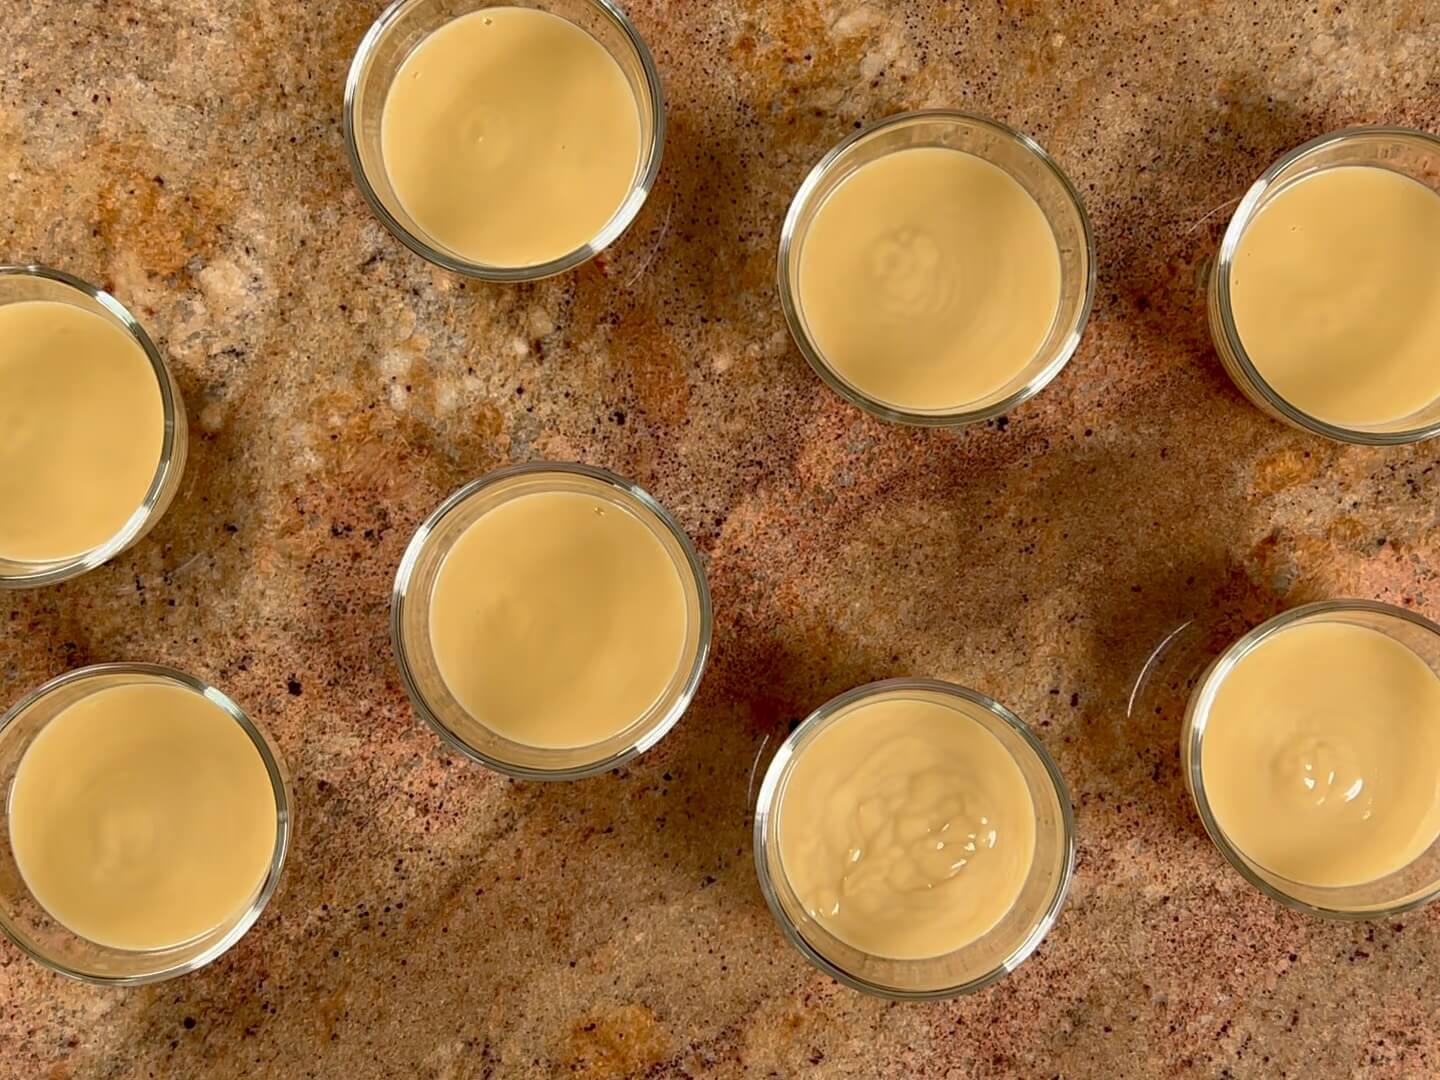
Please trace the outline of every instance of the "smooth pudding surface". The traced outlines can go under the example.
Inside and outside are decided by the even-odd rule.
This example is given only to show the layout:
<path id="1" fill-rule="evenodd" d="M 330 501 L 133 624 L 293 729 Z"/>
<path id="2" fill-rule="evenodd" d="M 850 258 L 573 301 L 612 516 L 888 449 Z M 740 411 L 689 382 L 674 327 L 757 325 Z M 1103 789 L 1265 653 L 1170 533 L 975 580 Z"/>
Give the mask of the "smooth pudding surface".
<path id="1" fill-rule="evenodd" d="M 1060 256 L 1054 233 L 1037 201 L 1003 169 L 969 153 L 938 147 L 900 149 L 858 167 L 824 199 L 804 235 L 798 264 L 797 295 L 812 342 L 839 377 L 872 399 L 899 409 L 925 410 L 961 409 L 1006 386 L 1033 360 L 1048 337 L 1060 301 Z"/>
<path id="2" fill-rule="evenodd" d="M 440 675 L 463 710 L 500 736 L 533 747 L 578 748 L 599 743 L 629 728 L 660 701 L 685 659 L 688 614 L 685 588 L 673 558 L 649 526 L 624 508 L 592 494 L 560 491 L 517 495 L 485 512 L 462 533 L 444 559 L 431 593 L 430 636 Z"/>
<path id="3" fill-rule="evenodd" d="M 36 737 L 21 759 L 10 792 L 10 839 L 21 874 L 36 900 L 69 930 L 96 943 L 120 949 L 147 950 L 178 945 L 210 932 L 242 912 L 262 886 L 273 856 L 277 829 L 275 792 L 264 762 L 247 733 L 219 706 L 186 687 L 135 682 L 99 690 L 64 709 Z"/>
<path id="4" fill-rule="evenodd" d="M 426 233 L 468 260 L 501 267 L 527 267 L 562 257 L 594 239 L 627 198 L 640 160 L 641 128 L 636 96 L 618 62 L 593 36 L 564 18 L 534 9 L 502 6 L 461 15 L 424 38 L 401 66 L 388 93 L 382 116 L 382 154 L 387 174 L 401 204 Z"/>
<path id="5" fill-rule="evenodd" d="M 916 960 L 943 955 L 978 940 L 998 923 L 1018 899 L 1034 860 L 1037 814 L 1024 777 L 1010 752 L 983 726 L 957 709 L 926 700 L 886 698 L 858 704 L 799 749 L 779 798 L 778 817 L 779 854 L 785 876 L 810 914 L 838 939 L 873 956 Z"/>
<path id="6" fill-rule="evenodd" d="M 143 503 L 160 463 L 164 434 L 164 416 L 160 385 L 146 353 L 132 337 L 100 316 L 60 301 L 24 301 L 0 306 L 0 558 L 39 564 L 71 558 L 92 550 L 114 537 Z"/>
<path id="7" fill-rule="evenodd" d="M 1216 691 L 1201 745 L 1201 774 L 1215 820 L 1234 846 L 1261 866 L 1289 880 L 1315 886 L 1348 886 L 1374 881 L 1413 862 L 1440 834 L 1440 678 L 1407 646 L 1376 630 L 1340 622 L 1313 622 L 1284 628 L 1242 657 Z"/>
<path id="8" fill-rule="evenodd" d="M 1306 414 L 1341 427 L 1363 427 L 1403 421 L 1440 397 L 1440 195 L 1407 176 L 1376 166 L 1339 166 L 1319 170 L 1286 186 L 1254 217 L 1240 238 L 1230 272 L 1231 305 L 1239 338 L 1256 369 L 1281 397 Z"/>

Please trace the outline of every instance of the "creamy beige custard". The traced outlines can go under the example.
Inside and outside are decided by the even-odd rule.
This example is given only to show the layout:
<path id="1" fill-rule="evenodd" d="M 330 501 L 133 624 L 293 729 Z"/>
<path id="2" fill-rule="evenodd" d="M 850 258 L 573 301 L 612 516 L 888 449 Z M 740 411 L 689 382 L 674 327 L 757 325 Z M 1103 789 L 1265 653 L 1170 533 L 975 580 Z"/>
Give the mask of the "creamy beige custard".
<path id="1" fill-rule="evenodd" d="M 1440 836 L 1440 677 L 1410 648 L 1378 631 L 1338 621 L 1297 624 L 1277 632 L 1242 657 L 1220 684 L 1209 711 L 1201 747 L 1201 777 L 1215 821 L 1232 844 L 1255 863 L 1288 880 L 1314 886 L 1350 886 L 1376 880 L 1411 863 Z"/>
<path id="2" fill-rule="evenodd" d="M 75 557 L 102 545 L 116 535 L 142 505 L 159 466 L 164 434 L 164 414 L 159 380 L 145 352 L 135 339 L 102 317 L 69 304 L 51 301 L 26 301 L 0 305 L 0 559 L 40 564 Z"/>
<path id="3" fill-rule="evenodd" d="M 640 160 L 641 130 L 637 99 L 619 63 L 593 36 L 564 18 L 536 9 L 500 6 L 460 16 L 425 37 L 401 65 L 385 100 L 381 128 L 383 165 L 400 202 L 416 223 L 439 243 L 472 262 L 505 267 L 533 266 L 562 257 L 593 240 L 628 197 Z"/>
<path id="4" fill-rule="evenodd" d="M 97 944 L 125 950 L 155 950 L 194 940 L 240 915 L 256 896 L 268 872 L 277 836 L 276 802 L 266 765 L 248 735 L 223 708 L 188 688 L 160 683 L 133 683 L 102 688 L 65 708 L 39 732 L 20 760 L 9 794 L 10 839 L 17 865 L 31 894 L 61 925 Z"/>
<path id="5" fill-rule="evenodd" d="M 841 941 L 872 956 L 920 960 L 945 954 L 979 940 L 1001 920 L 1018 898 L 1032 866 L 1036 840 L 1036 811 L 1023 774 L 1010 752 L 980 723 L 953 707 L 926 700 L 888 698 L 860 704 L 838 718 L 798 752 L 779 797 L 777 825 L 780 861 L 785 877 L 810 915 Z"/>
<path id="6" fill-rule="evenodd" d="M 986 398 L 1015 379 L 1036 356 L 1049 335 L 1060 301 L 1060 257 L 1055 235 L 1038 203 L 1009 173 L 975 155 L 938 146 L 897 150 L 858 167 L 823 200 L 803 238 L 797 274 L 798 299 L 809 336 L 826 363 L 846 382 L 871 399 L 901 410 L 956 410 Z"/>
<path id="7" fill-rule="evenodd" d="M 444 559 L 433 586 L 430 616 L 431 644 L 441 678 L 464 711 L 497 734 L 529 747 L 576 748 L 599 744 L 641 720 L 661 700 L 681 666 L 687 638 L 687 595 L 675 562 L 650 525 L 617 504 L 589 494 L 562 491 L 521 494 L 485 512 L 462 533 Z"/>
<path id="8" fill-rule="evenodd" d="M 1338 166 L 1311 173 L 1281 189 L 1246 228 L 1238 243 L 1230 272 L 1231 305 L 1239 338 L 1258 372 L 1281 397 L 1306 414 L 1339 427 L 1362 427 L 1402 421 L 1440 398 L 1440 194 L 1406 176 L 1377 166 Z"/>

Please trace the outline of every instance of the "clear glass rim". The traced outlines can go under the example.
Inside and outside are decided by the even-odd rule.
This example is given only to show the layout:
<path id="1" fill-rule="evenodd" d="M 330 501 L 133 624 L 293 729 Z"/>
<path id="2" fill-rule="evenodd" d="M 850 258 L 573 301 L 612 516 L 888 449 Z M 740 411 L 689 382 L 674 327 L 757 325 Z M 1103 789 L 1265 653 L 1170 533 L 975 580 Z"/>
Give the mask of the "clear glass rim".
<path id="1" fill-rule="evenodd" d="M 1381 919 L 1423 906 L 1440 894 L 1440 881 L 1419 896 L 1382 908 L 1355 910 L 1310 903 L 1293 896 L 1256 874 L 1240 851 L 1229 840 L 1215 818 L 1206 794 L 1201 764 L 1203 738 L 1214 696 L 1238 661 L 1268 638 L 1300 621 L 1329 614 L 1359 612 L 1396 617 L 1440 638 L 1440 625 L 1412 611 L 1382 602 L 1358 599 L 1337 599 L 1309 603 L 1281 612 L 1241 636 L 1220 653 L 1202 675 L 1189 700 L 1182 734 L 1185 777 L 1192 799 L 1206 833 L 1228 863 L 1249 884 L 1274 901 L 1300 913 L 1343 921 L 1367 921 Z M 1322 887 L 1305 885 L 1306 890 L 1317 892 L 1327 891 Z M 1283 875 L 1268 871 L 1278 881 L 1286 881 Z M 1333 889 L 1338 894 L 1347 887 Z"/>
<path id="2" fill-rule="evenodd" d="M 1212 274 L 1219 325 L 1226 346 L 1242 373 L 1273 411 L 1297 427 L 1338 442 L 1378 446 L 1395 446 L 1423 441 L 1440 434 L 1440 420 L 1417 428 L 1388 432 L 1368 431 L 1332 424 L 1304 412 L 1285 399 L 1264 379 L 1245 349 L 1234 318 L 1230 282 L 1234 258 L 1244 233 L 1256 216 L 1262 199 L 1271 191 L 1281 173 L 1308 156 L 1342 142 L 1360 138 L 1394 138 L 1413 139 L 1430 145 L 1440 160 L 1440 139 L 1426 131 L 1398 126 L 1361 126 L 1342 129 L 1313 138 L 1282 155 L 1251 185 L 1237 207 L 1223 235 Z"/>
<path id="3" fill-rule="evenodd" d="M 1043 390 L 1069 362 L 1078 346 L 1092 309 L 1097 281 L 1096 250 L 1092 225 L 1078 190 L 1053 158 L 1035 139 L 998 121 L 957 110 L 929 109 L 894 114 L 853 132 L 830 149 L 807 174 L 792 199 L 782 226 L 777 262 L 777 282 L 782 309 L 793 340 L 816 375 L 836 394 L 872 415 L 891 422 L 923 427 L 957 427 L 992 419 L 1010 411 Z M 1002 400 L 984 408 L 929 412 L 906 410 L 873 398 L 843 380 L 828 364 L 805 330 L 796 289 L 790 279 L 789 262 L 801 215 L 816 190 L 839 160 L 858 142 L 890 128 L 924 122 L 950 122 L 957 125 L 983 127 L 1023 148 L 1055 179 L 1076 210 L 1084 238 L 1088 265 L 1082 303 L 1073 329 L 1049 363 L 1029 381 Z"/>
<path id="4" fill-rule="evenodd" d="M 124 550 L 154 524 L 163 494 L 172 481 L 173 474 L 184 465 L 177 452 L 181 436 L 178 430 L 183 420 L 183 407 L 165 361 L 141 324 L 114 296 L 85 280 L 60 270 L 40 264 L 0 264 L 0 276 L 20 276 L 48 280 L 66 286 L 96 302 L 117 319 L 146 355 L 158 383 L 162 406 L 163 434 L 159 462 L 143 500 L 121 530 L 100 545 L 73 557 L 55 562 L 37 563 L 33 571 L 17 575 L 0 573 L 0 590 L 30 588 L 63 582 L 99 567 Z"/>
<path id="5" fill-rule="evenodd" d="M 570 271 L 595 257 L 622 235 L 638 215 L 658 179 L 666 136 L 666 111 L 661 76 L 649 48 L 628 16 L 611 0 L 584 0 L 614 22 L 637 55 L 649 93 L 652 139 L 625 199 L 595 237 L 567 254 L 543 263 L 511 267 L 474 262 L 442 252 L 403 226 L 386 207 L 368 178 L 358 147 L 354 113 L 363 74 L 381 38 L 402 13 L 422 0 L 394 0 L 373 23 L 358 46 L 345 83 L 342 113 L 343 138 L 354 179 L 370 209 L 391 234 L 414 253 L 445 270 L 474 279 L 502 283 L 535 281 Z M 503 0 L 490 6 L 505 6 Z"/>
<path id="6" fill-rule="evenodd" d="M 1044 745 L 1017 715 L 985 694 L 949 682 L 925 678 L 894 678 L 868 683 L 835 696 L 810 714 L 781 744 L 766 770 L 756 801 L 752 839 L 757 876 L 768 907 L 787 940 L 813 966 L 845 986 L 870 995 L 894 1001 L 924 1001 L 958 997 L 982 990 L 1012 971 L 1032 955 L 1056 923 L 1068 894 L 1076 863 L 1075 819 L 1069 791 L 1058 766 Z M 1051 900 L 1021 944 L 990 971 L 959 984 L 927 990 L 913 991 L 877 983 L 841 968 L 814 948 L 787 914 L 779 897 L 779 886 L 766 859 L 767 835 L 779 788 L 800 739 L 838 713 L 865 698 L 907 690 L 920 690 L 950 696 L 980 707 L 1007 725 L 1036 755 L 1053 786 L 1059 808 L 1063 853 L 1059 879 Z"/>
<path id="7" fill-rule="evenodd" d="M 160 982 L 198 970 L 228 951 L 255 923 L 277 889 L 293 833 L 293 810 L 284 766 L 267 736 L 229 696 L 201 679 L 163 664 L 122 662 L 91 665 L 65 672 L 26 694 L 0 718 L 0 733 L 34 704 L 58 689 L 99 676 L 132 675 L 163 680 L 197 693 L 225 711 L 248 736 L 264 764 L 274 795 L 276 810 L 276 839 L 267 873 L 258 893 L 238 921 L 222 938 L 194 957 L 146 973 L 115 976 L 98 974 L 73 967 L 44 953 L 10 926 L 9 920 L 0 916 L 0 931 L 31 959 L 47 969 L 87 984 L 106 986 L 137 986 Z M 150 953 L 142 951 L 131 955 L 144 956 Z"/>
<path id="8" fill-rule="evenodd" d="M 713 627 L 712 601 L 703 565 L 691 539 L 665 508 L 641 487 L 606 469 L 572 462 L 535 462 L 498 468 L 461 487 L 440 504 L 417 529 L 400 561 L 391 595 L 390 634 L 396 663 L 413 709 L 446 744 L 470 760 L 499 773 L 519 779 L 564 781 L 596 776 L 624 764 L 653 747 L 680 721 L 698 690 L 709 657 Z M 634 742 L 596 762 L 552 769 L 521 765 L 494 757 L 468 744 L 431 709 L 415 677 L 403 633 L 403 617 L 415 569 L 432 532 L 447 515 L 479 493 L 499 483 L 526 476 L 542 476 L 546 474 L 581 477 L 602 483 L 637 501 L 656 518 L 681 549 L 696 588 L 698 615 L 696 652 L 674 703 L 658 721 L 638 732 Z"/>

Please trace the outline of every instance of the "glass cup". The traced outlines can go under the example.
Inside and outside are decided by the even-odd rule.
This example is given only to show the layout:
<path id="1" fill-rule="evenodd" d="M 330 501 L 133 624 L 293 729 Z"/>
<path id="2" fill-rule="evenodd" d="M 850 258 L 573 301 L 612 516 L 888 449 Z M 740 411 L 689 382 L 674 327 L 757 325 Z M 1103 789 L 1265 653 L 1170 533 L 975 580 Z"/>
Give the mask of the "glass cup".
<path id="1" fill-rule="evenodd" d="M 657 180 L 663 151 L 666 123 L 661 79 L 648 48 L 627 16 L 609 0 L 397 0 L 380 15 L 360 43 L 350 69 L 344 93 L 343 128 L 348 157 L 359 188 L 375 214 L 396 238 L 421 257 L 447 270 L 478 279 L 500 282 L 532 281 L 563 273 L 583 264 L 618 239 L 636 217 Z M 395 75 L 416 46 L 433 31 L 463 15 L 501 5 L 543 9 L 571 21 L 598 41 L 618 63 L 634 94 L 641 125 L 640 153 L 630 191 L 597 236 L 574 251 L 546 263 L 524 266 L 505 266 L 477 263 L 454 251 L 419 226 L 401 204 L 389 180 L 383 159 L 381 129 L 384 104 Z"/>
<path id="2" fill-rule="evenodd" d="M 1207 292 L 1207 312 L 1211 336 L 1226 372 L 1251 402 L 1270 415 L 1293 426 L 1341 442 L 1374 445 L 1396 445 L 1421 441 L 1440 434 L 1440 398 L 1414 414 L 1386 423 L 1362 427 L 1341 427 L 1311 416 L 1288 402 L 1264 379 L 1248 355 L 1237 329 L 1232 308 L 1231 277 L 1233 262 L 1247 227 L 1276 196 L 1296 181 L 1325 169 L 1338 166 L 1372 166 L 1390 169 L 1440 192 L 1440 139 L 1425 132 L 1403 128 L 1371 127 L 1342 130 L 1313 139 L 1282 156 L 1250 187 L 1230 220 L 1211 270 Z"/>
<path id="3" fill-rule="evenodd" d="M 155 374 L 161 395 L 164 429 L 159 462 L 145 497 L 119 532 L 95 548 L 72 557 L 46 562 L 24 562 L 0 558 L 0 589 L 17 589 L 59 583 L 98 567 L 139 541 L 160 519 L 178 491 L 187 455 L 188 437 L 185 407 L 175 380 L 145 330 L 113 296 L 68 273 L 38 265 L 0 265 L 0 305 L 28 301 L 62 302 L 99 316 L 127 333 L 142 348 Z"/>
<path id="4" fill-rule="evenodd" d="M 670 516 L 645 490 L 605 470 L 578 464 L 545 462 L 501 468 L 463 487 L 447 499 L 418 529 L 401 560 L 392 596 L 391 637 L 399 670 L 416 712 L 454 749 L 487 767 L 518 778 L 565 780 L 595 775 L 617 767 L 655 745 L 683 715 L 698 688 L 708 657 L 712 630 L 711 602 L 704 571 L 691 540 Z M 596 745 L 574 748 L 535 747 L 501 736 L 461 706 L 441 677 L 430 637 L 431 598 L 435 582 L 448 553 L 463 533 L 486 512 L 516 497 L 547 492 L 574 492 L 600 499 L 644 523 L 669 554 L 683 587 L 687 612 L 686 640 L 681 661 L 664 693 L 648 711 L 623 730 Z"/>
<path id="5" fill-rule="evenodd" d="M 1247 882 L 1274 900 L 1303 913 L 1343 919 L 1381 918 L 1420 906 L 1440 894 L 1440 841 L 1435 842 L 1418 859 L 1390 875 L 1360 885 L 1329 887 L 1291 881 L 1254 862 L 1228 839 L 1214 817 L 1206 794 L 1202 749 L 1210 712 L 1216 696 L 1225 679 L 1243 657 L 1275 634 L 1302 623 L 1341 622 L 1381 632 L 1408 647 L 1440 676 L 1440 626 L 1412 612 L 1383 603 L 1346 599 L 1307 604 L 1279 614 L 1238 639 L 1216 658 L 1201 677 L 1190 698 L 1181 735 L 1182 771 L 1204 828 L 1220 852 Z"/>
<path id="6" fill-rule="evenodd" d="M 104 985 L 137 985 L 157 982 L 197 970 L 223 954 L 251 928 L 277 887 L 291 836 L 292 796 L 278 749 L 265 733 L 224 694 L 199 679 L 169 668 L 152 664 L 118 663 L 96 665 L 67 672 L 31 692 L 0 718 L 0 784 L 6 795 L 0 814 L 0 929 L 28 956 L 49 969 L 86 982 Z M 101 945 L 80 937 L 58 923 L 31 894 L 19 870 L 11 844 L 9 792 L 21 759 L 37 735 L 65 708 L 102 689 L 136 683 L 171 684 L 203 696 L 229 714 L 251 739 L 269 775 L 275 797 L 276 839 L 268 873 L 253 898 L 227 922 L 196 939 L 169 948 L 135 951 Z"/>
<path id="7" fill-rule="evenodd" d="M 792 335 L 811 368 L 831 389 L 850 402 L 885 420 L 921 426 L 958 426 L 987 420 L 1008 412 L 1040 391 L 1059 373 L 1076 350 L 1091 309 L 1096 283 L 1095 246 L 1091 226 L 1077 191 L 1053 159 L 1030 137 L 990 120 L 958 112 L 933 110 L 894 115 L 848 137 L 827 153 L 806 177 L 793 199 L 782 228 L 778 260 L 778 284 L 783 310 Z M 830 366 L 808 330 L 798 284 L 800 258 L 808 229 L 829 195 L 858 168 L 894 151 L 917 147 L 943 147 L 967 152 L 1003 169 L 1037 202 L 1053 230 L 1060 256 L 1060 299 L 1049 334 L 1030 362 L 1003 387 L 958 409 L 924 410 L 901 409 L 873 398 L 844 379 Z"/>
<path id="8" fill-rule="evenodd" d="M 1065 782 L 1045 747 L 1013 713 L 983 694 L 948 683 L 926 679 L 892 679 L 860 686 L 836 697 L 815 711 L 785 740 L 770 763 L 759 793 L 754 822 L 754 854 L 761 889 L 774 917 L 791 944 L 814 966 L 853 989 L 894 1000 L 938 999 L 964 995 L 986 987 L 1020 965 L 1036 949 L 1058 918 L 1075 865 L 1074 816 Z M 985 727 L 1009 751 L 1024 778 L 1036 812 L 1035 850 L 1030 872 L 1014 905 L 996 926 L 979 939 L 958 950 L 932 958 L 901 960 L 870 955 L 836 938 L 809 914 L 787 879 L 779 846 L 779 818 L 784 812 L 786 786 L 795 762 L 828 727 L 860 706 L 886 699 L 922 700 L 944 705 Z"/>

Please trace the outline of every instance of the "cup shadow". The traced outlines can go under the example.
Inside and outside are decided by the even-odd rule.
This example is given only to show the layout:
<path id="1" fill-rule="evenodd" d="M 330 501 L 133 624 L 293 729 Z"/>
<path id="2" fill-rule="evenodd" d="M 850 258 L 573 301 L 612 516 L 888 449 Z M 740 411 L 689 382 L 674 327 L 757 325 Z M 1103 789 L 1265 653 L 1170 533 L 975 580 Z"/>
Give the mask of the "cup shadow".
<path id="1" fill-rule="evenodd" d="M 1098 292 L 1124 307 L 1126 322 L 1145 344 L 1170 349 L 1180 340 L 1188 355 L 1208 357 L 1207 371 L 1217 384 L 1229 384 L 1209 342 L 1205 294 L 1212 260 L 1232 213 L 1254 180 L 1282 153 L 1336 125 L 1334 120 L 1268 95 L 1263 77 L 1255 71 L 1239 70 L 1219 80 L 1219 97 L 1202 109 L 1193 103 L 1179 104 L 1154 124 L 1150 154 L 1159 168 L 1145 169 L 1151 191 L 1141 207 L 1130 213 L 1101 215 L 1097 245 L 1103 257 Z"/>

